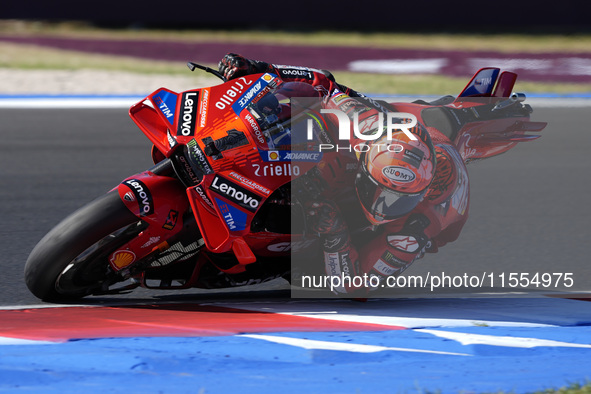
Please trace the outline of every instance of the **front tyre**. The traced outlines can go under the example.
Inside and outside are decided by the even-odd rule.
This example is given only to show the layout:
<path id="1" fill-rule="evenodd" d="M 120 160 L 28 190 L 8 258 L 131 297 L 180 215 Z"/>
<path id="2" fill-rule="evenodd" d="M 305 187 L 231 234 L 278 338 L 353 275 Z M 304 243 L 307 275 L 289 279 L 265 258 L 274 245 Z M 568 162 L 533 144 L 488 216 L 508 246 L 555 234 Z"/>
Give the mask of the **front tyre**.
<path id="1" fill-rule="evenodd" d="M 30 291 L 40 299 L 51 301 L 66 301 L 80 298 L 100 290 L 104 282 L 112 280 L 115 275 L 110 268 L 108 261 L 109 253 L 138 234 L 142 228 L 140 220 L 126 208 L 115 190 L 84 206 L 66 218 L 41 239 L 30 254 L 25 266 L 25 282 Z"/>

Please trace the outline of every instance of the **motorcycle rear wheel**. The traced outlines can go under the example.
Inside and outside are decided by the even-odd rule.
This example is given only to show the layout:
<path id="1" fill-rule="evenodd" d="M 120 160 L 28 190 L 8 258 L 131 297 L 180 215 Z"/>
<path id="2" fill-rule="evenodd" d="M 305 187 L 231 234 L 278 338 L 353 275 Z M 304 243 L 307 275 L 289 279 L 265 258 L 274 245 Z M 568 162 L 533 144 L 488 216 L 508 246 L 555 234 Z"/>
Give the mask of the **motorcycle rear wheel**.
<path id="1" fill-rule="evenodd" d="M 121 280 L 110 268 L 107 256 L 118 247 L 137 235 L 143 229 L 142 222 L 126 208 L 115 190 L 84 206 L 67 217 L 42 238 L 29 255 L 25 268 L 25 282 L 30 291 L 40 299 L 48 301 L 65 301 L 78 299 L 87 295 L 99 292 L 106 281 L 115 282 Z"/>

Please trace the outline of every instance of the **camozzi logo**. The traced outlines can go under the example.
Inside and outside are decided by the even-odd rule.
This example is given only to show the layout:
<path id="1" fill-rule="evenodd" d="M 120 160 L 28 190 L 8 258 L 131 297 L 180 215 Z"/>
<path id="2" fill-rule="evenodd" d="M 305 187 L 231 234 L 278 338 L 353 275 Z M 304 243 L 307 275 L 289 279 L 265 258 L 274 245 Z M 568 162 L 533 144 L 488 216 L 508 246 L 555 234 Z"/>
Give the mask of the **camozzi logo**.
<path id="1" fill-rule="evenodd" d="M 416 141 L 419 139 L 409 130 L 417 125 L 417 119 L 413 114 L 401 112 L 378 112 L 377 117 L 371 117 L 360 122 L 358 112 L 354 112 L 352 120 L 344 111 L 332 109 L 321 109 L 320 114 L 331 114 L 336 116 L 338 120 L 338 138 L 342 141 L 349 141 L 351 138 L 351 129 L 356 139 L 364 141 L 374 141 L 382 136 L 386 133 L 388 141 L 393 141 L 392 135 L 395 130 L 401 131 L 411 140 Z M 319 151 L 329 150 L 334 151 L 344 150 L 360 152 L 365 152 L 370 149 L 370 145 L 363 143 L 346 146 L 342 146 L 325 143 L 319 145 Z M 310 141 L 314 140 L 313 122 L 312 119 L 307 119 L 307 139 Z M 386 150 L 399 149 L 399 145 L 395 144 L 382 144 Z"/>

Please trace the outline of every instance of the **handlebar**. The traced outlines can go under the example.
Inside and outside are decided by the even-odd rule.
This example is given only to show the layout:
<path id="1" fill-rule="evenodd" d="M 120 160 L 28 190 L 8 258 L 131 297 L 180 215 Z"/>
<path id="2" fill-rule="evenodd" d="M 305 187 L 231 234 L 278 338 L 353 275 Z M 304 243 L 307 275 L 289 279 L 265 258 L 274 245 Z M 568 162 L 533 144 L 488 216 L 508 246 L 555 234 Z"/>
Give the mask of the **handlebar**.
<path id="1" fill-rule="evenodd" d="M 197 68 L 203 70 L 216 76 L 226 82 L 226 78 L 220 73 L 218 71 L 206 66 L 201 65 L 194 62 L 189 61 L 187 64 L 188 68 L 192 71 L 193 71 Z"/>

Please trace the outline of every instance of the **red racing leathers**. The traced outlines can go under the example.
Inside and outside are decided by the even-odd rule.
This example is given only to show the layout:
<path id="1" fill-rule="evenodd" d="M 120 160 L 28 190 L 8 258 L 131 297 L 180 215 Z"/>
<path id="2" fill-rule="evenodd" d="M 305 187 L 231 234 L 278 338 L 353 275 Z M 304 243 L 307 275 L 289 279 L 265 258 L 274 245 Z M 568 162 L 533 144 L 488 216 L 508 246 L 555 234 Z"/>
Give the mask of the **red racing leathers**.
<path id="1" fill-rule="evenodd" d="M 408 215 L 375 227 L 368 222 L 367 226 L 370 237 L 364 236 L 361 242 L 353 238 L 341 208 L 332 199 L 313 198 L 305 202 L 311 231 L 322 238 L 325 267 L 327 276 L 377 277 L 380 282 L 378 288 L 383 288 L 388 277 L 396 277 L 427 252 L 435 252 L 442 246 L 457 239 L 468 217 L 469 195 L 469 182 L 466 168 L 459 154 L 448 138 L 434 128 L 427 128 L 435 149 L 436 163 L 435 175 L 423 200 Z M 255 66 L 245 72 L 271 72 L 290 82 L 304 82 L 328 93 L 342 92 L 357 99 L 357 105 L 368 107 L 362 116 L 366 124 L 378 123 L 372 120 L 381 112 L 397 110 L 385 103 L 379 103 L 335 82 L 331 75 L 325 71 L 303 67 L 276 65 L 253 61 Z M 346 283 L 333 290 L 339 293 L 362 295 L 376 287 L 357 287 Z M 324 102 L 325 107 L 352 113 L 350 104 L 343 104 L 346 100 L 335 101 L 330 99 Z M 352 137 L 351 145 L 361 142 Z"/>
<path id="2" fill-rule="evenodd" d="M 324 251 L 326 275 L 343 275 L 343 273 L 360 277 L 364 275 L 379 277 L 379 283 L 363 281 L 364 291 L 391 286 L 387 281 L 388 277 L 397 276 L 406 269 L 426 252 L 435 252 L 442 246 L 457 239 L 468 217 L 469 185 L 467 170 L 459 154 L 448 138 L 434 128 L 425 129 L 419 124 L 415 130 L 410 129 L 419 136 L 421 132 L 427 132 L 434 146 L 436 161 L 435 173 L 428 190 L 423 199 L 409 214 L 395 220 L 374 227 L 372 237 L 364 239 L 360 245 L 351 239 L 342 214 L 334 204 L 328 204 L 334 209 L 323 208 L 335 224 L 330 230 L 323 229 L 323 237 L 327 240 Z M 378 109 L 372 109 L 359 116 L 360 129 L 363 134 L 363 124 L 377 125 Z M 330 100 L 326 103 L 326 108 L 340 108 L 344 112 L 353 113 L 355 104 L 346 103 L 342 99 L 336 104 Z M 345 285 L 335 290 L 348 293 L 355 290 L 354 286 Z M 351 137 L 351 146 L 357 146 L 364 141 Z M 375 130 L 364 130 L 370 135 Z"/>

